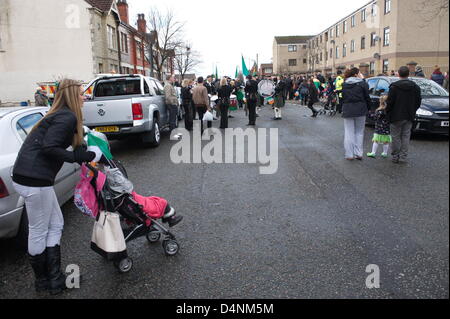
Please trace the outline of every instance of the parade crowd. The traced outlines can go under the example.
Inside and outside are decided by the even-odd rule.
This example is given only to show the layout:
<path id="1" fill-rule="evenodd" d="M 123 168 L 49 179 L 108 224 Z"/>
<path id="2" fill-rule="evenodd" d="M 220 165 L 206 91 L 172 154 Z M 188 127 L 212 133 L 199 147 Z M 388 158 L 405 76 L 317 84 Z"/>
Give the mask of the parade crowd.
<path id="1" fill-rule="evenodd" d="M 392 84 L 388 95 L 381 97 L 379 107 L 373 112 L 369 112 L 371 103 L 368 84 L 358 68 L 352 68 L 344 71 L 338 70 L 336 76 L 325 77 L 319 72 L 309 76 L 303 75 L 259 78 L 256 74 L 247 76 L 245 81 L 242 73 L 236 80 L 226 76 L 219 80 L 210 75 L 205 80 L 202 76 L 195 80 L 185 78 L 180 85 L 171 74 L 166 79 L 166 103 L 170 105 L 169 109 L 174 109 L 177 97 L 174 87 L 181 86 L 181 103 L 185 113 L 185 128 L 190 131 L 193 129 L 193 121 L 197 119 L 201 121 L 202 134 L 204 132 L 203 121 L 207 122 L 207 128 L 211 128 L 213 122 L 204 114 L 216 112 L 213 120 L 220 118 L 220 129 L 228 129 L 228 119 L 234 117 L 228 112 L 232 109 L 243 108 L 248 116 L 248 126 L 255 126 L 260 108 L 267 104 L 271 105 L 275 112 L 274 120 L 282 120 L 281 110 L 288 100 L 297 101 L 311 110 L 313 118 L 326 111 L 343 114 L 345 133 L 344 147 L 346 160 L 363 160 L 363 145 L 366 120 L 368 116 L 376 123 L 372 151 L 366 154 L 371 158 L 376 158 L 379 145 L 383 148 L 382 157 L 387 158 L 391 147 L 394 164 L 407 161 L 410 136 L 416 113 L 421 104 L 421 92 L 419 86 L 409 79 L 409 77 L 425 77 L 421 67 L 417 66 L 413 74 L 406 65 L 396 71 L 392 70 L 389 74 L 379 74 L 379 76 L 394 76 L 401 80 Z M 448 71 L 444 76 L 437 65 L 430 79 L 448 90 Z M 269 96 L 263 96 L 259 89 L 260 81 L 270 81 L 273 85 L 273 93 Z M 237 108 L 231 108 L 233 98 L 237 100 Z M 314 106 L 321 101 L 323 108 L 318 109 Z M 175 123 L 175 110 L 170 121 Z M 175 128 L 175 124 L 170 127 Z"/>

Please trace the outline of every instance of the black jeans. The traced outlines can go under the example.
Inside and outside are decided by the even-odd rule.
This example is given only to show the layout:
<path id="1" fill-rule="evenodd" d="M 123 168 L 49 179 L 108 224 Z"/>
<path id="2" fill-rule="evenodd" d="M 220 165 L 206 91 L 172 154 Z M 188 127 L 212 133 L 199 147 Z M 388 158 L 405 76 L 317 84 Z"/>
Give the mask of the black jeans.
<path id="1" fill-rule="evenodd" d="M 196 109 L 199 115 L 199 119 L 201 122 L 201 131 L 203 134 L 204 129 L 203 124 L 203 117 L 204 115 L 207 111 L 208 110 L 206 106 L 202 106 L 200 107 L 196 107 Z M 210 128 L 212 127 L 212 122 L 210 121 L 207 122 L 207 127 Z"/>
<path id="2" fill-rule="evenodd" d="M 308 106 L 308 107 L 313 113 L 313 115 L 317 114 L 318 112 L 314 107 L 313 105 L 315 104 L 311 101 L 309 101 Z"/>
<path id="3" fill-rule="evenodd" d="M 255 125 L 256 123 L 256 107 L 257 101 L 255 100 L 250 99 L 247 101 L 249 113 L 249 125 Z"/>
<path id="4" fill-rule="evenodd" d="M 193 116 L 192 103 L 190 102 L 186 102 L 185 104 L 184 102 L 185 118 L 185 128 L 190 131 L 193 129 Z"/>
<path id="5" fill-rule="evenodd" d="M 220 104 L 220 120 L 221 122 L 220 127 L 221 129 L 225 129 L 228 128 L 228 113 L 229 105 L 227 104 Z"/>
<path id="6" fill-rule="evenodd" d="M 167 106 L 169 113 L 169 117 L 170 131 L 171 131 L 177 128 L 177 122 L 178 110 L 178 106 L 174 105 L 169 105 Z"/>

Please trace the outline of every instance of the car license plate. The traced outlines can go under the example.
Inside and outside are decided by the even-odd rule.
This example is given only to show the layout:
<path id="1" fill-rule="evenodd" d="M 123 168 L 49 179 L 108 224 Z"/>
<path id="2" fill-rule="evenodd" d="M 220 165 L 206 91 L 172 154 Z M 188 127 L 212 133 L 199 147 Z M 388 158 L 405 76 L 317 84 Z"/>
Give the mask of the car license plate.
<path id="1" fill-rule="evenodd" d="M 103 133 L 112 133 L 119 132 L 119 127 L 115 126 L 107 126 L 105 127 L 97 127 L 94 129 L 98 132 Z"/>
<path id="2" fill-rule="evenodd" d="M 442 123 L 441 121 L 441 126 L 444 127 L 449 127 L 449 121 L 443 121 Z"/>

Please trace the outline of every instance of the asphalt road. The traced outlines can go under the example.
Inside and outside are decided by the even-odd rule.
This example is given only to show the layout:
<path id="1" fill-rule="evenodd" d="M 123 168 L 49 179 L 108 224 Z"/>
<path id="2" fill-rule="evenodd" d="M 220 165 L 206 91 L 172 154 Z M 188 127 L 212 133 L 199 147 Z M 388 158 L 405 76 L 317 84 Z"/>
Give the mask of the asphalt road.
<path id="1" fill-rule="evenodd" d="M 165 133 L 161 147 L 154 149 L 143 149 L 137 142 L 130 140 L 112 142 L 112 153 L 124 163 L 138 194 L 164 196 L 186 219 L 174 229 L 182 251 L 175 257 L 165 257 L 160 244 L 149 245 L 144 238 L 131 243 L 128 248 L 134 263 L 133 271 L 121 276 L 115 268 L 89 249 L 93 221 L 84 216 L 70 202 L 64 206 L 65 228 L 62 242 L 63 264 L 79 264 L 83 277 L 82 287 L 65 293 L 57 298 L 449 298 L 449 137 L 417 136 L 411 143 L 410 164 L 400 166 L 383 159 L 348 162 L 344 160 L 342 118 L 320 117 L 316 119 L 309 118 L 310 111 L 296 105 L 288 105 L 283 111 L 283 121 L 271 121 L 272 112 L 266 107 L 257 122 L 259 127 L 279 127 L 279 169 L 275 175 L 259 175 L 259 164 L 173 164 L 168 156 L 173 143 Z M 14 247 L 10 241 L 1 241 L 0 246 L 0 298 L 25 298 L 48 297 L 33 292 L 33 276 L 25 255 Z M 380 268 L 380 289 L 367 289 L 366 284 L 366 266 L 374 264 Z M 243 127 L 247 122 L 240 110 L 230 122 L 230 127 Z M 367 127 L 366 151 L 370 151 L 373 129 Z"/>

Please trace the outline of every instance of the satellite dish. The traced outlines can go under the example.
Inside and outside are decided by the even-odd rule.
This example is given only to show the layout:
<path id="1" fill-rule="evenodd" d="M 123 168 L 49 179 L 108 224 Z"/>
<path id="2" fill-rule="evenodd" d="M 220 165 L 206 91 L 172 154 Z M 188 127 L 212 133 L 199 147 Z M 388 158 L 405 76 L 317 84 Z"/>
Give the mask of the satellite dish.
<path id="1" fill-rule="evenodd" d="M 373 57 L 376 59 L 380 59 L 381 57 L 381 55 L 377 53 L 375 53 Z"/>

